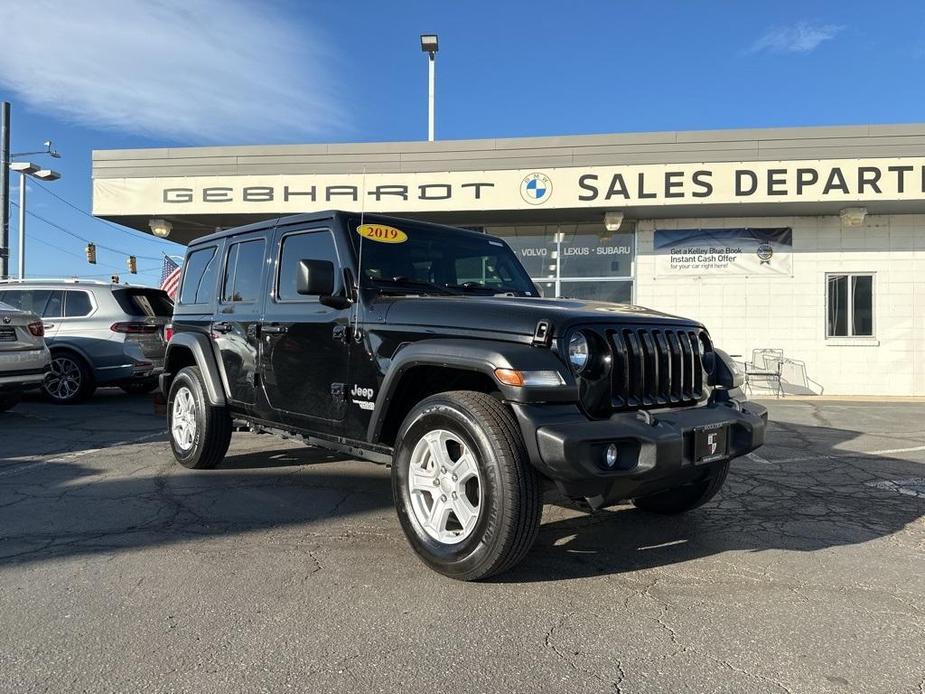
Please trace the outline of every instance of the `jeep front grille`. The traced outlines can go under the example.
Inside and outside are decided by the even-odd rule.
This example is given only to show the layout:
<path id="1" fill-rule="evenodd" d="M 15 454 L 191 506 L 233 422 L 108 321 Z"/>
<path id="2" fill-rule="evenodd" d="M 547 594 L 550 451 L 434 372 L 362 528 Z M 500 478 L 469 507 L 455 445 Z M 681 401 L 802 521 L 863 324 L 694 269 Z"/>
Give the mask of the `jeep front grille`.
<path id="1" fill-rule="evenodd" d="M 611 387 L 613 408 L 618 408 L 686 404 L 698 401 L 704 396 L 704 375 L 700 334 L 694 330 L 679 329 L 623 328 L 607 331 L 608 342 L 612 352 Z"/>

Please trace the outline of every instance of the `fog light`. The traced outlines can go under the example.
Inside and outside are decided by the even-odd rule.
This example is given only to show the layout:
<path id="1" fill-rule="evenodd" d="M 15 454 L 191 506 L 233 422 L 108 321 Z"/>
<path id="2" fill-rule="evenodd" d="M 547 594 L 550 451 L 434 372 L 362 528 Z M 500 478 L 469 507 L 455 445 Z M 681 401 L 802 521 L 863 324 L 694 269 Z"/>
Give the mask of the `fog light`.
<path id="1" fill-rule="evenodd" d="M 612 468 L 616 465 L 618 458 L 619 451 L 617 445 L 612 443 L 607 447 L 605 455 L 605 463 L 608 468 Z"/>

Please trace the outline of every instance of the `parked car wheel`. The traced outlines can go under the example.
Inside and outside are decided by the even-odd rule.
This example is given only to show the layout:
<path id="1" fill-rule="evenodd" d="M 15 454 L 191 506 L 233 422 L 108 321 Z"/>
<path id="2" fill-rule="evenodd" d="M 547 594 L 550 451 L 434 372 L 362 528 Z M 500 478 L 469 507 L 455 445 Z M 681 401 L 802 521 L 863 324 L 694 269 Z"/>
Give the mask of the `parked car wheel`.
<path id="1" fill-rule="evenodd" d="M 529 461 L 519 429 L 511 413 L 496 399 L 480 392 L 456 391 L 436 395 L 423 400 L 407 416 L 399 432 L 392 473 L 393 495 L 402 528 L 414 551 L 428 566 L 445 575 L 459 580 L 477 580 L 505 571 L 521 561 L 533 544 L 538 533 L 542 507 L 540 481 Z"/>
<path id="2" fill-rule="evenodd" d="M 716 464 L 715 468 L 707 478 L 694 483 L 684 485 L 662 492 L 633 500 L 633 504 L 638 508 L 650 512 L 667 515 L 677 514 L 692 510 L 706 503 L 718 493 L 724 484 L 729 468 L 729 461 Z"/>
<path id="3" fill-rule="evenodd" d="M 135 395 L 151 393 L 157 386 L 157 380 L 145 380 L 143 381 L 138 381 L 122 384 L 120 387 L 125 393 Z"/>
<path id="4" fill-rule="evenodd" d="M 20 402 L 21 398 L 20 394 L 16 393 L 14 394 L 8 394 L 0 395 L 0 412 L 6 411 L 10 409 Z"/>
<path id="5" fill-rule="evenodd" d="M 206 396 L 201 373 L 198 367 L 185 367 L 178 372 L 172 382 L 167 404 L 168 424 L 171 445 L 175 459 L 183 466 L 194 469 L 210 469 L 218 465 L 227 451 L 231 439 L 232 421 L 225 407 L 218 407 L 210 405 Z"/>
<path id="6" fill-rule="evenodd" d="M 83 358 L 76 353 L 66 350 L 52 351 L 50 370 L 42 386 L 42 391 L 47 398 L 56 403 L 63 404 L 74 404 L 84 401 L 92 395 L 96 388 L 91 368 Z"/>

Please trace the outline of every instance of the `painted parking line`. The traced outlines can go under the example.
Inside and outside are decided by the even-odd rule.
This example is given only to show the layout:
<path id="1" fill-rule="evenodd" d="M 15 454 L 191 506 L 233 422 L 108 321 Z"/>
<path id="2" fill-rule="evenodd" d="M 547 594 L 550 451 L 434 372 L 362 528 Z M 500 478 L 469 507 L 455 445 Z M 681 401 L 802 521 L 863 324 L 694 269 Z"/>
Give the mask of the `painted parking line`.
<path id="1" fill-rule="evenodd" d="M 119 446 L 133 445 L 139 443 L 164 435 L 164 432 L 158 431 L 129 440 L 113 443 L 112 445 L 100 448 L 87 449 L 44 460 L 38 460 L 20 464 L 16 464 L 10 469 L 5 469 L 0 472 L 0 477 L 5 477 L 14 475 L 44 465 L 58 463 L 65 463 Z"/>
<path id="2" fill-rule="evenodd" d="M 915 497 L 925 499 L 925 478 L 920 477 L 918 478 L 912 478 L 889 480 L 878 480 L 865 483 L 868 486 L 889 491 L 893 491 L 901 494 Z"/>
<path id="3" fill-rule="evenodd" d="M 745 456 L 756 462 L 767 464 L 785 464 L 803 462 L 809 462 L 827 460 L 841 460 L 857 458 L 872 457 L 887 455 L 925 451 L 925 446 L 916 446 L 903 448 L 883 449 L 871 451 L 853 451 L 842 454 L 834 455 L 823 455 L 805 456 L 777 459 L 766 459 L 754 453 L 750 453 Z"/>

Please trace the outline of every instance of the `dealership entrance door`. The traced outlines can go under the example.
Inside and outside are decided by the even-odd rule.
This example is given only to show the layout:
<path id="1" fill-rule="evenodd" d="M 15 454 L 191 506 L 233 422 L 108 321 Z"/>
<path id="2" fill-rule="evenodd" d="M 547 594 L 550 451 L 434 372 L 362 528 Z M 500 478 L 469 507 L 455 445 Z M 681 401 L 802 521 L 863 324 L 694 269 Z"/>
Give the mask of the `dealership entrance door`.
<path id="1" fill-rule="evenodd" d="M 503 238 L 512 248 L 534 281 L 548 297 L 562 297 L 615 302 L 632 303 L 634 294 L 636 240 L 632 222 L 625 222 L 619 233 L 608 232 L 602 223 L 539 225 L 489 226 L 484 231 Z"/>

